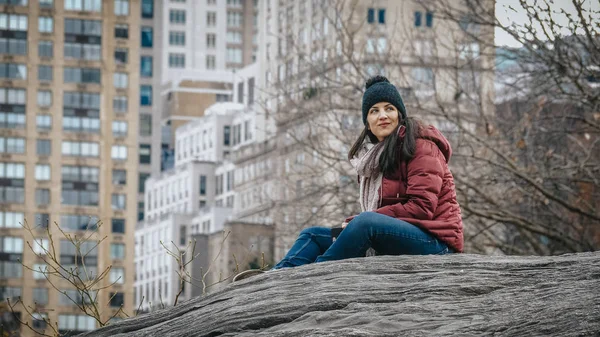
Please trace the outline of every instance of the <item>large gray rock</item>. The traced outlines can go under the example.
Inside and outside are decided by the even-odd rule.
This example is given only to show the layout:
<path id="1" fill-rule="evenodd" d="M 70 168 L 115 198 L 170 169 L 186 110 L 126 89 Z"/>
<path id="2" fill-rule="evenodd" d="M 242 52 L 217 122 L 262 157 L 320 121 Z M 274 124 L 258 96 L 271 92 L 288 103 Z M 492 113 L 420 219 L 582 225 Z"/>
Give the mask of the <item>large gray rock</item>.
<path id="1" fill-rule="evenodd" d="M 89 333 L 85 336 L 310 336 L 439 336 L 443 335 L 546 336 L 600 336 L 600 252 L 550 257 L 529 257 L 485 256 L 462 254 L 442 256 L 405 256 L 401 257 L 381 256 L 318 264 L 267 273 L 228 286 L 223 290 L 202 298 L 195 298 L 180 305 L 123 321 Z"/>

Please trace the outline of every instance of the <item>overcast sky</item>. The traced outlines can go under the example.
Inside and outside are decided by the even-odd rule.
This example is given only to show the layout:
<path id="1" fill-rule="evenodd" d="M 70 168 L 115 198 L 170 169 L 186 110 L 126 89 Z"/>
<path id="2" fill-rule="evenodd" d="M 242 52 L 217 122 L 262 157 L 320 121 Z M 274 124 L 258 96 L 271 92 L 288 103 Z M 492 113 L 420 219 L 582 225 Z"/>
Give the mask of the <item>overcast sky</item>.
<path id="1" fill-rule="evenodd" d="M 519 5 L 520 0 L 496 0 L 496 13 L 498 18 L 502 24 L 507 25 L 513 22 L 520 24 L 527 22 L 527 14 L 524 9 Z M 495 40 L 497 45 L 505 45 L 513 47 L 518 47 L 519 45 L 511 36 L 499 29 L 497 29 L 495 33 Z M 596 13 L 594 17 L 596 19 L 596 23 L 600 21 L 600 15 L 597 14 L 600 10 L 600 0 L 585 0 L 583 8 L 590 10 Z M 563 8 L 570 13 L 575 13 L 572 0 L 553 0 L 555 10 Z M 556 15 L 554 20 L 558 23 L 565 24 L 569 21 L 562 15 Z M 507 8 L 511 6 L 517 10 L 517 13 Z M 532 2 L 535 0 L 528 0 L 528 2 Z M 543 1 L 539 1 L 538 2 L 543 3 Z"/>

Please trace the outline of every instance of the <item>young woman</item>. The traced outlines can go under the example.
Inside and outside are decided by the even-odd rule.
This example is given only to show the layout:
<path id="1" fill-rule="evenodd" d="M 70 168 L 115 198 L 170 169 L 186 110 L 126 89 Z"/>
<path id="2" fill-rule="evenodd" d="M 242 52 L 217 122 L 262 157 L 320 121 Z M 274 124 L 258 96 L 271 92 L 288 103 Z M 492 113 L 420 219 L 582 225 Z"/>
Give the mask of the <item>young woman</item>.
<path id="1" fill-rule="evenodd" d="M 342 225 L 343 229 L 337 239 L 333 241 L 331 228 L 315 227 L 304 229 L 288 253 L 273 269 L 293 267 L 311 263 L 338 260 L 365 256 L 368 249 L 372 248 L 380 255 L 421 255 L 454 253 L 463 251 L 463 231 L 460 207 L 457 202 L 453 177 L 448 167 L 452 152 L 449 142 L 434 126 L 426 126 L 408 116 L 401 97 L 397 89 L 384 76 L 375 76 L 367 81 L 362 101 L 362 117 L 365 127 L 347 155 L 359 177 L 359 200 L 362 212 L 356 216 L 349 217 Z M 235 281 L 263 272 L 259 270 L 249 270 L 236 275 Z"/>

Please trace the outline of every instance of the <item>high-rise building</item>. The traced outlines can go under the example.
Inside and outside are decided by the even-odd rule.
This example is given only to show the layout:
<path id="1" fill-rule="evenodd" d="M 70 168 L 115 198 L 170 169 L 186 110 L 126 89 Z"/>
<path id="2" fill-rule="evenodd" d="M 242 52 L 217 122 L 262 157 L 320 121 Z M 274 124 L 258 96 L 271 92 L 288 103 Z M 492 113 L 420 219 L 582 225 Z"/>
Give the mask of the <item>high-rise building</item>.
<path id="1" fill-rule="evenodd" d="M 141 0 L 141 23 L 139 134 L 140 167 L 139 178 L 140 194 L 138 198 L 138 221 L 144 218 L 143 186 L 146 179 L 152 175 L 174 167 L 174 139 L 175 129 L 184 123 L 202 116 L 205 109 L 216 102 L 230 101 L 232 96 L 232 83 L 235 77 L 234 71 L 253 62 L 257 54 L 258 1 L 244 0 L 229 0 L 225 1 L 207 0 L 198 1 L 184 0 Z"/>
<path id="2" fill-rule="evenodd" d="M 231 101 L 231 92 L 224 93 L 223 85 L 232 82 L 234 77 L 233 71 L 251 63 L 256 59 L 257 49 L 257 1 L 245 0 L 230 0 L 226 1 L 206 0 L 199 1 L 183 0 L 174 1 L 162 0 L 141 0 L 142 9 L 141 26 L 140 92 L 142 96 L 140 103 L 140 151 L 150 153 L 149 161 L 141 164 L 140 180 L 146 179 L 149 173 L 157 173 L 172 166 L 172 156 L 174 147 L 172 143 L 175 126 L 171 125 L 172 119 L 162 111 L 164 102 L 170 98 L 170 94 L 165 93 L 162 86 L 170 83 L 178 87 L 180 82 L 190 80 L 195 82 L 206 81 L 211 83 L 191 88 L 184 83 L 181 87 L 188 87 L 180 92 L 204 92 L 204 97 L 195 97 L 201 105 L 207 103 L 204 108 L 197 110 L 195 117 L 200 117 L 206 107 L 218 101 Z"/>
<path id="3" fill-rule="evenodd" d="M 101 310 L 102 320 L 108 320 L 120 307 L 129 315 L 133 314 L 133 234 L 137 218 L 138 170 L 138 106 L 140 63 L 140 20 L 145 14 L 140 12 L 140 0 L 21 1 L 2 1 L 0 19 L 0 113 L 0 184 L 0 296 L 4 299 L 21 297 L 24 305 L 36 308 L 36 317 L 47 317 L 60 331 L 73 333 L 97 328 L 94 319 L 83 315 L 69 300 L 84 301 L 70 284 L 53 274 L 48 281 L 43 274 L 23 267 L 19 261 L 36 270 L 46 270 L 43 259 L 35 254 L 46 254 L 35 242 L 49 249 L 52 242 L 60 263 L 68 269 L 85 263 L 88 274 L 97 275 L 112 265 L 111 270 L 96 287 L 109 287 L 98 292 L 97 305 Z M 53 223 L 57 223 L 66 234 L 74 236 L 90 235 L 90 242 L 81 245 L 87 255 L 83 258 Z M 47 323 L 34 319 L 17 306 L 16 313 L 33 327 L 43 329 Z M 33 238 L 19 223 L 26 221 L 33 228 Z M 34 335 L 30 330 L 22 328 L 21 336 Z M 142 85 L 142 102 L 148 97 Z M 44 228 L 50 226 L 51 241 Z M 103 225 L 98 228 L 94 225 L 99 220 Z"/>

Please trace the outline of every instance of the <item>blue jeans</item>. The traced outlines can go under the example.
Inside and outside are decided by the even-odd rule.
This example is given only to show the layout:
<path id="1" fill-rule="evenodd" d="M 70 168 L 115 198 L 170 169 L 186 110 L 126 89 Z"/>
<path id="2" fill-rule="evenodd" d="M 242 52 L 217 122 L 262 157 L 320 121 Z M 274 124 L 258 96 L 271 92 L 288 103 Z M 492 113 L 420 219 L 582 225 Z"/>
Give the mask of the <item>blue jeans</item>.
<path id="1" fill-rule="evenodd" d="M 331 235 L 331 229 L 324 227 L 313 227 L 302 230 L 294 244 L 287 254 L 273 269 L 278 269 L 298 266 L 315 262 L 321 262 L 360 257 L 364 257 L 367 250 L 371 247 L 380 255 L 417 255 L 444 254 L 452 252 L 447 245 L 425 231 L 414 225 L 391 217 L 373 212 L 363 212 L 354 218 L 345 228 L 334 242 Z"/>

